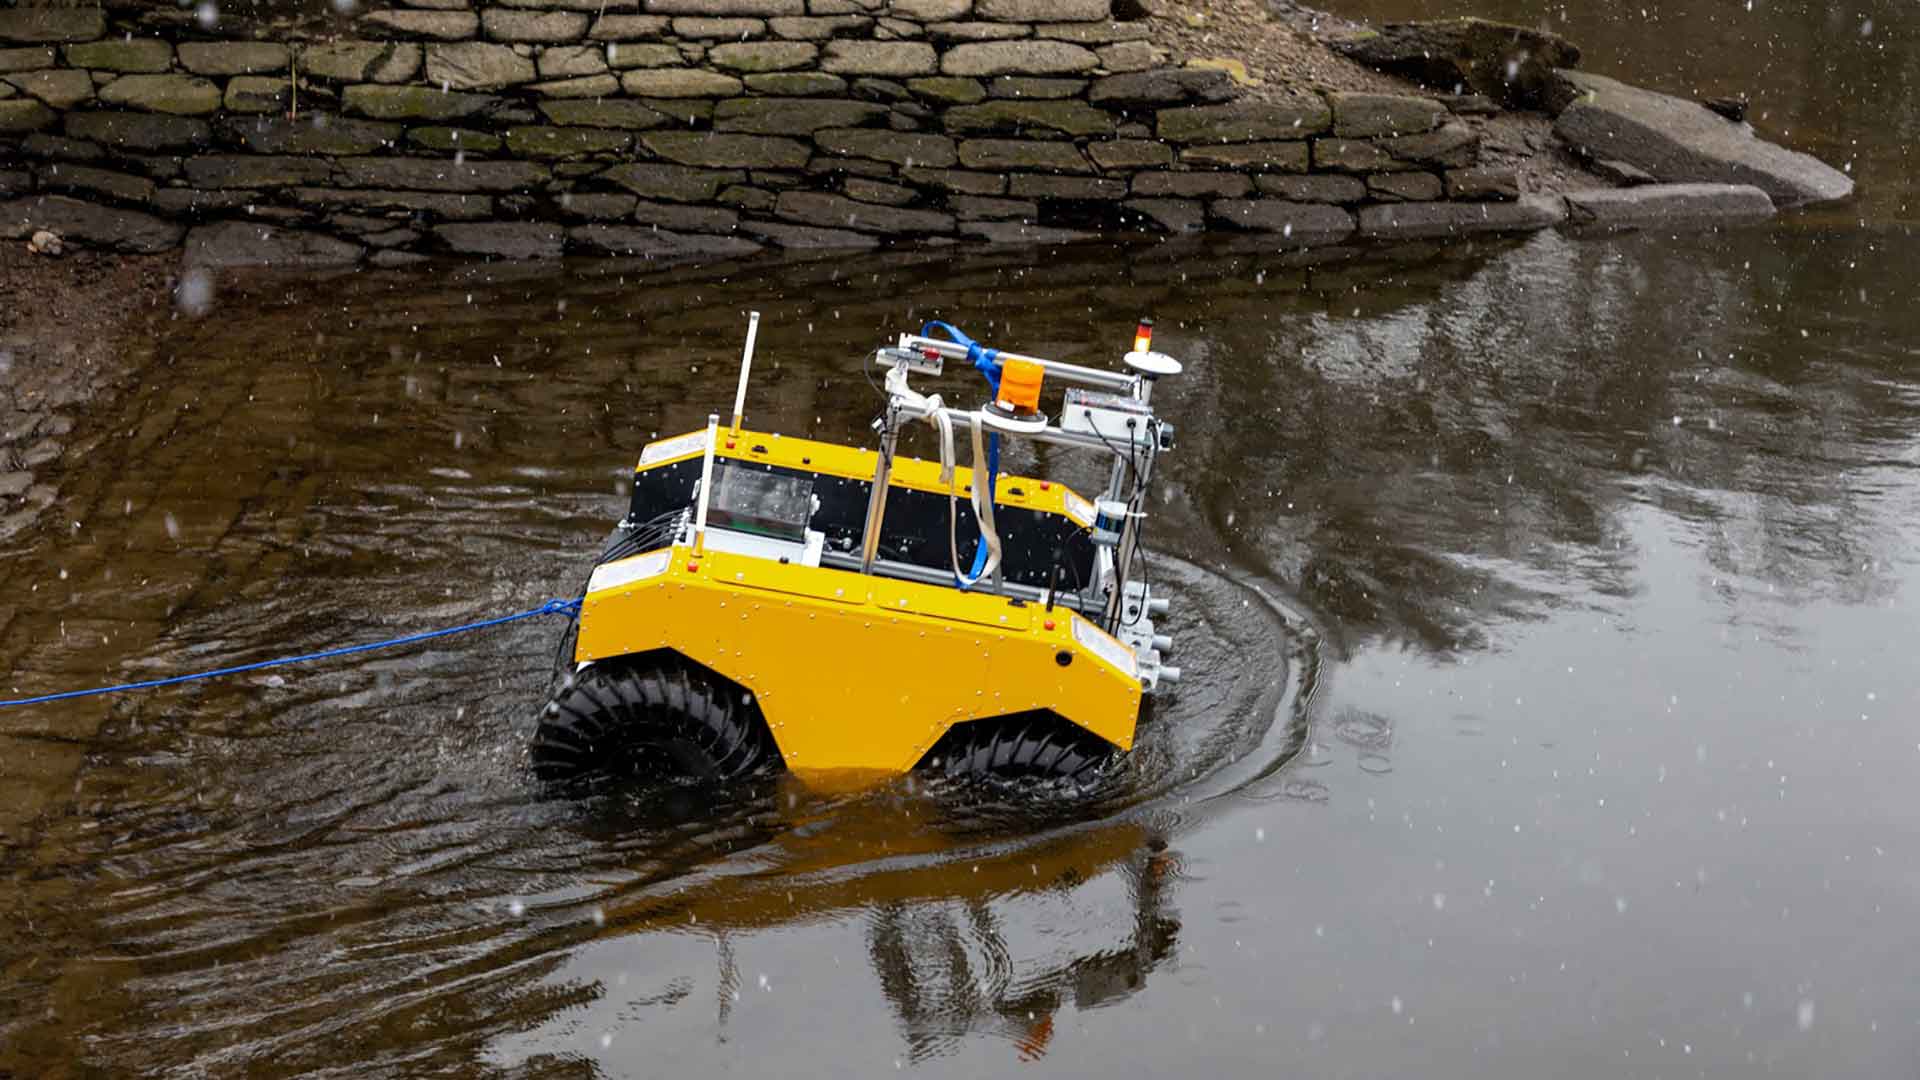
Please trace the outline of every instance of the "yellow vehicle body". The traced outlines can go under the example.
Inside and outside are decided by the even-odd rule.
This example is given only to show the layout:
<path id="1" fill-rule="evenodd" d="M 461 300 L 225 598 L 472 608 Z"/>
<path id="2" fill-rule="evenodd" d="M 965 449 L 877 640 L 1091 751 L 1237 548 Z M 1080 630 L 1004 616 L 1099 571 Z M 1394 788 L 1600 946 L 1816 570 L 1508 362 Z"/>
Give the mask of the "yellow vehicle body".
<path id="1" fill-rule="evenodd" d="M 904 774 L 956 723 L 1046 709 L 1124 750 L 1132 747 L 1143 691 L 1132 651 L 1068 608 L 828 567 L 799 565 L 680 544 L 603 565 L 621 583 L 586 593 L 581 610 L 575 662 L 585 663 L 656 650 L 671 650 L 732 680 L 753 693 L 788 769 L 798 773 Z M 743 432 L 723 437 L 715 455 L 857 478 L 873 476 L 875 453 L 814 441 Z M 1003 476 L 996 485 L 999 502 L 1067 515 L 1082 524 L 1083 499 L 1061 485 Z M 893 486 L 945 492 L 936 464 L 903 460 L 895 462 Z M 704 453 L 704 440 L 686 453 L 642 457 L 641 471 Z M 961 468 L 953 483 L 964 490 L 972 475 Z"/>

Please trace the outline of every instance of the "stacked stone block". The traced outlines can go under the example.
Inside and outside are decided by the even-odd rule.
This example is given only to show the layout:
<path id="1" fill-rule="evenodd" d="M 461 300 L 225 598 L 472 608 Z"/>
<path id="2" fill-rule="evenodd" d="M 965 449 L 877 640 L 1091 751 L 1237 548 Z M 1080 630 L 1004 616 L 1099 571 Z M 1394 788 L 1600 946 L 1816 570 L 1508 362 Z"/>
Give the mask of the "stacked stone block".
<path id="1" fill-rule="evenodd" d="M 471 9 L 460 0 L 420 0 L 359 17 L 354 37 L 320 41 L 211 40 L 189 24 L 141 16 L 117 25 L 93 8 L 0 9 L 0 234 L 50 228 L 86 242 L 133 250 L 167 249 L 189 234 L 197 255 L 213 262 L 400 262 L 438 251 L 483 256 L 743 254 L 766 247 L 864 247 L 925 240 L 1048 241 L 1119 230 L 1159 233 L 1229 230 L 1267 234 L 1277 245 L 1305 247 L 1394 234 L 1403 219 L 1426 231 L 1540 227 L 1552 208 L 1519 197 L 1511 171 L 1479 168 L 1479 136 L 1430 98 L 1304 91 L 1249 100 L 1224 71 L 1159 66 L 1145 22 L 1112 20 L 1108 0 L 508 0 Z"/>

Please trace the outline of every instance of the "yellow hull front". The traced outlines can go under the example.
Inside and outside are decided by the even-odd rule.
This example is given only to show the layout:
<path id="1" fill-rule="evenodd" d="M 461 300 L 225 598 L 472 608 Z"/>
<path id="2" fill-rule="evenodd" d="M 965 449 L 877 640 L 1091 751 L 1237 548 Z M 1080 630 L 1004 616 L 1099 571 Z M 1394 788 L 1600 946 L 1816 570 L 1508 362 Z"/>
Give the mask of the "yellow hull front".
<path id="1" fill-rule="evenodd" d="M 678 546 L 623 559 L 623 583 L 588 593 L 581 612 L 576 662 L 604 662 L 625 655 L 668 649 L 733 680 L 755 696 L 788 768 L 807 774 L 842 770 L 896 775 L 912 769 L 949 728 L 965 721 L 1046 709 L 1125 750 L 1132 746 L 1143 691 L 1131 651 L 1069 609 L 829 568 L 798 565 Z"/>

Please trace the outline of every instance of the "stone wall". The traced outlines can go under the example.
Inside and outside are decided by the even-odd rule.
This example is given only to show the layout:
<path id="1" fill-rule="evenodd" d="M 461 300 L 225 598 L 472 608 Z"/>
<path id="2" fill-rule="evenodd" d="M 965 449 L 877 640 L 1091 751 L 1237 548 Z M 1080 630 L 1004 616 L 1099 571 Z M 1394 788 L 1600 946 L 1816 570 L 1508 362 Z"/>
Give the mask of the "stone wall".
<path id="1" fill-rule="evenodd" d="M 187 244 L 192 257 L 211 264 L 405 262 L 434 252 L 493 257 L 734 255 L 768 247 L 865 247 L 905 240 L 1051 241 L 1116 230 L 1173 233 L 1213 229 L 1263 233 L 1282 247 L 1546 226 L 1566 217 L 1563 199 L 1520 195 L 1512 170 L 1478 168 L 1479 136 L 1433 97 L 1244 89 L 1224 70 L 1161 67 L 1145 20 L 1115 20 L 1107 0 L 501 0 L 474 8 L 465 0 L 408 0 L 413 6 L 367 11 L 325 36 L 202 25 L 192 8 L 0 8 L 0 236 L 52 230 L 69 242 L 145 252 Z"/>

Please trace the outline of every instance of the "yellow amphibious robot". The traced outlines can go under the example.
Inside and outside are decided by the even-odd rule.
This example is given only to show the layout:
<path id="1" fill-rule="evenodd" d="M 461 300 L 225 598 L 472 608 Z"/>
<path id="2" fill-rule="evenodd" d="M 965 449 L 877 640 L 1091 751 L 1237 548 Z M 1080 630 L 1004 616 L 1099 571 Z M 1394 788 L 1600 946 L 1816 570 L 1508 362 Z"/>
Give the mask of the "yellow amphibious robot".
<path id="1" fill-rule="evenodd" d="M 754 431 L 740 425 L 760 315 L 750 318 L 731 423 L 649 443 L 637 465 L 630 507 L 593 570 L 583 598 L 569 675 L 543 712 L 530 750 L 535 774 L 558 782 L 607 775 L 724 782 L 778 769 L 891 776 L 918 769 L 956 777 L 1089 783 L 1133 743 L 1144 696 L 1180 678 L 1153 620 L 1167 608 L 1139 572 L 1145 497 L 1157 454 L 1172 447 L 1173 431 L 1151 409 L 1156 380 L 1179 373 L 1180 363 L 1151 349 L 1152 321 L 1143 319 L 1119 372 L 987 349 L 941 322 L 875 352 L 886 390 L 875 451 Z M 1108 486 L 1093 500 L 1050 480 L 998 474 L 1000 439 L 1023 438 L 1110 456 Z M 991 389 L 986 404 L 966 410 L 910 388 L 910 376 L 940 376 L 945 360 L 964 361 L 984 374 Z M 903 429 L 925 423 L 940 447 L 938 462 L 898 457 Z M 1055 422 L 1040 407 L 1046 383 L 1066 384 Z M 971 450 L 972 468 L 955 463 L 960 444 Z"/>

